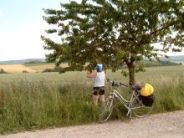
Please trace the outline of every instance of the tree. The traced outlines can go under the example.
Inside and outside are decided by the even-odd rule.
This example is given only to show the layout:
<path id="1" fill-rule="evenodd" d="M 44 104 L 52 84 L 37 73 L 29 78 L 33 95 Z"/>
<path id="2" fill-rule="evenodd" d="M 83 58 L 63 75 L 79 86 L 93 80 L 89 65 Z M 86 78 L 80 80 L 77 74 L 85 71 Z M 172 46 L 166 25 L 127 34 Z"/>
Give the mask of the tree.
<path id="1" fill-rule="evenodd" d="M 128 68 L 129 81 L 130 85 L 135 83 L 135 72 L 144 69 L 137 63 L 144 58 L 148 58 L 150 60 L 155 59 L 159 60 L 160 51 L 165 52 L 170 50 L 177 51 L 181 51 L 184 44 L 184 31 L 183 33 L 184 25 L 184 0 L 108 0 L 82 0 L 82 2 L 78 3 L 74 1 L 66 4 L 61 4 L 61 10 L 47 9 L 44 10 L 46 16 L 44 16 L 45 21 L 49 24 L 55 25 L 54 28 L 46 30 L 48 34 L 56 33 L 61 38 L 62 42 L 57 43 L 46 37 L 42 36 L 42 39 L 45 43 L 44 49 L 53 50 L 53 52 L 47 55 L 47 61 L 54 61 L 58 65 L 64 62 L 69 62 L 69 67 L 64 70 L 83 70 L 86 62 L 90 63 L 86 69 L 92 69 L 95 64 L 95 58 L 100 57 L 105 64 L 107 68 L 112 68 L 113 71 L 119 69 L 120 65 L 125 64 Z M 155 48 L 152 44 L 159 43 L 159 47 Z"/>

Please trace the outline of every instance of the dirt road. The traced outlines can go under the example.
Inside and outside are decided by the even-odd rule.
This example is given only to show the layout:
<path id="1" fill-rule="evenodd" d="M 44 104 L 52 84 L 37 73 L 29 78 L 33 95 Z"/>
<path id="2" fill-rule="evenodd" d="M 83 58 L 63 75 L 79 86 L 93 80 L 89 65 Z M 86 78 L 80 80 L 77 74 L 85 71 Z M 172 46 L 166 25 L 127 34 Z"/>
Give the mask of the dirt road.
<path id="1" fill-rule="evenodd" d="M 27 132 L 15 134 L 0 136 L 2 138 L 184 138 L 184 111 L 176 111 L 178 112 L 167 113 L 154 115 L 144 118 L 136 118 L 132 120 L 124 121 L 108 121 L 107 123 L 99 124 L 94 124 L 78 126 L 61 128 L 42 130 L 37 131 L 33 132 Z"/>

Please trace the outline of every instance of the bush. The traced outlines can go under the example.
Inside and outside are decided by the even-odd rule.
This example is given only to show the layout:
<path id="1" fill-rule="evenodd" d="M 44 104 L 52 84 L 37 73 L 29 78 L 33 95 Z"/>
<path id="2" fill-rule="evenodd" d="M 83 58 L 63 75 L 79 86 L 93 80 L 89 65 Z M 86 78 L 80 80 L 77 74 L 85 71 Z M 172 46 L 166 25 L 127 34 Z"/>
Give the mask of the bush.
<path id="1" fill-rule="evenodd" d="M 8 72 L 3 71 L 5 70 L 1 68 L 0 70 L 0 74 L 3 74 Z"/>
<path id="2" fill-rule="evenodd" d="M 54 69 L 48 68 L 42 71 L 43 73 L 48 72 L 58 72 Z"/>
<path id="3" fill-rule="evenodd" d="M 23 69 L 22 73 L 30 73 L 28 71 L 24 70 Z"/>
<path id="4" fill-rule="evenodd" d="M 53 68 L 48 68 L 42 71 L 43 73 L 48 72 L 57 72 L 61 73 L 62 72 L 62 68 L 60 67 L 57 67 Z"/>

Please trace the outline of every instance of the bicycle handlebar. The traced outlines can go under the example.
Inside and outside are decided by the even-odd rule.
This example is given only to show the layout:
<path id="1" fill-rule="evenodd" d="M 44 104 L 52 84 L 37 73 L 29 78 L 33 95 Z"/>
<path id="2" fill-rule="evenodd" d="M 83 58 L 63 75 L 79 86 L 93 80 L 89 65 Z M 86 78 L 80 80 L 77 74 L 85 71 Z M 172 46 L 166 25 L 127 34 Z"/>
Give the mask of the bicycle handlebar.
<path id="1" fill-rule="evenodd" d="M 120 82 L 113 81 L 107 78 L 107 82 L 110 82 L 113 87 L 117 87 L 122 86 L 129 87 L 129 86 Z"/>

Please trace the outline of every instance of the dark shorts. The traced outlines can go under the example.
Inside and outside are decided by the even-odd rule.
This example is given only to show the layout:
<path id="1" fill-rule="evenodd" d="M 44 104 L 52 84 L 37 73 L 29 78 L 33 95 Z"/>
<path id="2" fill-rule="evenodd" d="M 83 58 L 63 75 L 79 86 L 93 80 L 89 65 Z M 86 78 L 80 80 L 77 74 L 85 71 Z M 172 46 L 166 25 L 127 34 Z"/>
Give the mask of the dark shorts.
<path id="1" fill-rule="evenodd" d="M 105 91 L 104 87 L 93 87 L 93 95 L 104 95 Z"/>

